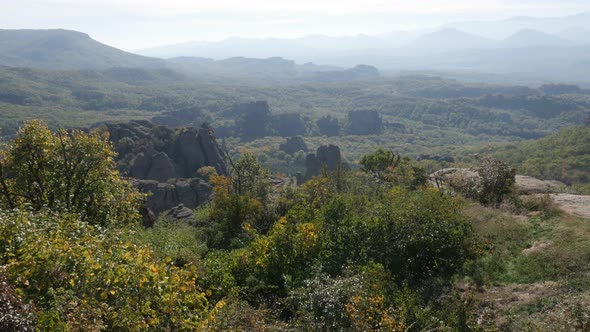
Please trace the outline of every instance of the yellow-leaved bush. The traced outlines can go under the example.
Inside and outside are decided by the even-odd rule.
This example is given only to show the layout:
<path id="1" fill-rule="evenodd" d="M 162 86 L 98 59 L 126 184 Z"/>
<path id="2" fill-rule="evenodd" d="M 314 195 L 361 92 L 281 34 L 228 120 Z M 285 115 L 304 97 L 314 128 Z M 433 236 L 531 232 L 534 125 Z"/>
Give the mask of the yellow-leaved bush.
<path id="1" fill-rule="evenodd" d="M 123 329 L 128 330 L 151 329 L 161 330 L 168 329 L 194 330 L 206 324 L 211 317 L 207 298 L 196 286 L 197 275 L 194 267 L 179 268 L 168 262 L 158 260 L 151 249 L 134 241 L 130 230 L 120 229 L 102 229 L 82 221 L 75 215 L 62 213 L 40 212 L 33 213 L 15 210 L 11 212 L 0 212 L 0 264 L 11 282 L 25 298 L 35 304 L 38 328 L 45 330 L 104 330 Z"/>
<path id="2" fill-rule="evenodd" d="M 0 209 L 12 209 L 27 206 L 37 211 L 43 209 L 76 213 L 83 221 L 104 226 L 134 222 L 139 217 L 138 208 L 144 197 L 125 180 L 121 178 L 114 162 L 115 153 L 107 136 L 96 131 L 87 133 L 80 130 L 74 130 L 70 132 L 64 130 L 50 131 L 46 124 L 40 121 L 33 120 L 26 123 L 19 131 L 15 140 L 0 147 Z"/>

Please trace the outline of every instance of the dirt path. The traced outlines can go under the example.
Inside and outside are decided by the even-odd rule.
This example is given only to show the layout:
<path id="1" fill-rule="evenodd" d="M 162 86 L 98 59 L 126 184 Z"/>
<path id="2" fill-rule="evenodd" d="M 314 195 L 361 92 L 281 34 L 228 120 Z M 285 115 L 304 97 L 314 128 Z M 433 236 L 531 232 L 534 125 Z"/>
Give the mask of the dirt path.
<path id="1" fill-rule="evenodd" d="M 560 208 L 568 213 L 578 216 L 586 218 L 590 218 L 590 196 L 577 195 L 567 194 L 550 194 L 551 197 Z"/>

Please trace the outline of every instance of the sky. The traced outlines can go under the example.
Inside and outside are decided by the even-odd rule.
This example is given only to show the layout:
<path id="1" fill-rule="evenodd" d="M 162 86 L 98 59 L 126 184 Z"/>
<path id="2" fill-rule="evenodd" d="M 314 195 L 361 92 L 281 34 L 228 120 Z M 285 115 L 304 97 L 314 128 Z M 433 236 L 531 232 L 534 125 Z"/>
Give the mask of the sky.
<path id="1" fill-rule="evenodd" d="M 189 41 L 216 41 L 232 37 L 253 38 L 294 38 L 315 34 L 338 36 L 365 34 L 369 35 L 401 30 L 415 30 L 431 28 L 450 22 L 472 20 L 492 20 L 518 16 L 552 17 L 590 11 L 590 0 L 293 0 L 287 1 L 275 0 L 43 0 L 0 0 L 0 29 L 39 29 L 60 28 L 81 31 L 102 42 L 126 50 L 134 50 Z"/>

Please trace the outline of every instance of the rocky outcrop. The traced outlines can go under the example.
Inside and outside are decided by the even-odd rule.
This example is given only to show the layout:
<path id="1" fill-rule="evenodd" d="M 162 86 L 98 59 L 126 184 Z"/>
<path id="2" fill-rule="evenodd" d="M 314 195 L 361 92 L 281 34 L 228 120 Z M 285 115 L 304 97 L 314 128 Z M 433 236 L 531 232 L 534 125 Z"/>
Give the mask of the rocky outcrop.
<path id="1" fill-rule="evenodd" d="M 515 178 L 517 187 L 520 193 L 525 194 L 544 194 L 558 192 L 567 186 L 563 183 L 558 181 L 552 180 L 541 180 L 533 177 L 520 175 L 516 175 Z"/>
<path id="2" fill-rule="evenodd" d="M 383 130 L 383 124 L 382 119 L 380 115 L 377 111 L 352 111 L 348 113 L 348 118 L 347 129 L 348 133 L 354 135 L 368 135 L 381 134 Z"/>
<path id="3" fill-rule="evenodd" d="M 278 114 L 273 116 L 273 122 L 272 126 L 277 135 L 284 137 L 302 135 L 306 135 L 306 123 L 299 113 L 285 113 L 283 114 Z"/>
<path id="4" fill-rule="evenodd" d="M 339 169 L 348 169 L 347 163 L 343 161 L 339 147 L 334 145 L 328 145 L 326 146 L 320 146 L 317 150 L 315 154 L 308 154 L 306 157 L 306 173 L 304 178 L 304 182 L 320 174 L 324 166 L 328 172 L 334 172 Z"/>
<path id="5" fill-rule="evenodd" d="M 138 179 L 146 179 L 155 180 L 160 182 L 164 182 L 169 179 L 175 177 L 175 168 L 172 161 L 165 152 L 142 152 L 136 156 L 133 162 L 131 170 L 131 176 Z"/>
<path id="6" fill-rule="evenodd" d="M 521 194 L 527 195 L 532 194 L 545 194 L 560 192 L 566 185 L 561 182 L 553 180 L 541 180 L 530 176 L 516 175 L 515 178 L 515 184 L 518 191 Z M 461 183 L 465 183 L 466 181 L 475 182 L 479 181 L 480 175 L 471 169 L 461 168 L 445 168 L 435 172 L 430 175 L 430 180 L 433 185 L 444 186 Z"/>
<path id="7" fill-rule="evenodd" d="M 179 132 L 174 145 L 173 155 L 174 159 L 178 166 L 177 171 L 178 177 L 187 178 L 193 177 L 198 169 L 205 166 L 213 166 L 216 170 L 218 174 L 227 174 L 227 168 L 224 156 L 213 135 L 212 131 L 205 128 L 198 129 L 194 128 L 184 128 Z"/>
<path id="8" fill-rule="evenodd" d="M 189 218 L 193 216 L 193 211 L 182 204 L 179 204 L 179 205 L 172 208 L 169 212 L 167 216 L 170 219 L 177 220 Z"/>
<path id="9" fill-rule="evenodd" d="M 124 124 L 105 124 L 104 129 L 109 132 L 111 141 L 118 152 L 117 163 L 121 172 L 138 179 L 146 179 L 164 182 L 172 178 L 192 178 L 200 167 L 213 166 L 219 174 L 227 174 L 227 168 L 224 155 L 215 138 L 211 129 L 206 127 L 200 128 L 189 127 L 175 130 L 162 126 L 155 125 L 148 121 L 132 121 Z"/>
<path id="10" fill-rule="evenodd" d="M 287 139 L 285 143 L 281 143 L 278 149 L 290 155 L 292 155 L 298 151 L 302 151 L 307 152 L 308 150 L 307 146 L 301 136 L 294 136 L 296 137 L 291 137 Z"/>
<path id="11" fill-rule="evenodd" d="M 234 106 L 232 113 L 238 117 L 237 123 L 240 131 L 240 136 L 244 139 L 251 140 L 269 135 L 271 133 L 272 117 L 269 106 L 267 101 L 257 101 Z"/>
<path id="12" fill-rule="evenodd" d="M 330 115 L 322 117 L 318 121 L 317 119 L 316 125 L 317 125 L 321 135 L 330 136 L 338 136 L 340 133 L 340 125 L 338 119 L 330 116 Z"/>
<path id="13" fill-rule="evenodd" d="M 196 208 L 209 200 L 212 193 L 212 187 L 206 182 L 200 179 L 194 179 L 180 180 L 175 183 L 164 183 L 153 180 L 138 180 L 134 179 L 130 182 L 142 192 L 148 194 L 145 206 L 157 215 L 164 211 L 168 210 L 180 204 L 190 209 Z"/>

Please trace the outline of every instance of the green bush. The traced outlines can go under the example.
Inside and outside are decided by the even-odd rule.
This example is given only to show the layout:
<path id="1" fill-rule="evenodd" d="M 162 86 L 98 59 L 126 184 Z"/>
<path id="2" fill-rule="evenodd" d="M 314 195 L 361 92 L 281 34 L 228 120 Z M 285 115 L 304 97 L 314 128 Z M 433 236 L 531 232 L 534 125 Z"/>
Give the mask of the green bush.
<path id="1" fill-rule="evenodd" d="M 197 275 L 193 267 L 177 268 L 171 262 L 159 260 L 149 247 L 132 240 L 126 230 L 102 229 L 79 220 L 77 215 L 52 213 L 41 211 L 34 213 L 17 211 L 9 213 L 0 212 L 0 262 L 4 267 L 8 279 L 24 296 L 25 300 L 34 303 L 40 329 L 54 328 L 60 325 L 69 330 L 166 329 L 174 328 L 195 329 L 208 318 L 208 301 L 196 286 Z"/>

